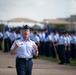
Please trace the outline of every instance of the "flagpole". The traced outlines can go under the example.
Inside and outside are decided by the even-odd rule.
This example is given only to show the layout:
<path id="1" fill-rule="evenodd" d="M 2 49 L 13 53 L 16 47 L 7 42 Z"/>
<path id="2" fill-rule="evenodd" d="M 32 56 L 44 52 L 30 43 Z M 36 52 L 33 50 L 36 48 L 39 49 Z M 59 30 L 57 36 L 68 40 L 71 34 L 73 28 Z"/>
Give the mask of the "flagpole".
<path id="1" fill-rule="evenodd" d="M 56 56 L 57 61 L 59 62 L 59 58 L 55 45 L 53 41 L 53 45 Z M 47 20 L 46 22 L 47 26 L 49 23 Z M 49 32 L 51 32 L 50 30 Z M 48 26 L 48 28 L 49 28 L 49 27 Z"/>

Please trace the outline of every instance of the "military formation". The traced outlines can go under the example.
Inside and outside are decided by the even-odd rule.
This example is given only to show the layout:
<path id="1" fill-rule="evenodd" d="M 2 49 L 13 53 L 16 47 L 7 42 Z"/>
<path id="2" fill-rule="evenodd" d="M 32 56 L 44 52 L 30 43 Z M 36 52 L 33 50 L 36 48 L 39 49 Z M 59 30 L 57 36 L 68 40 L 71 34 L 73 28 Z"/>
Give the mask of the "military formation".
<path id="1" fill-rule="evenodd" d="M 58 64 L 70 64 L 70 59 L 76 59 L 76 32 L 74 31 L 70 32 L 64 31 L 53 31 L 49 34 L 48 35 L 48 30 L 46 29 L 47 30 L 42 29 L 44 30 L 31 30 L 30 34 L 29 38 L 30 36 L 30 39 L 36 43 L 38 47 L 39 53 L 39 55 L 43 55 L 49 57 L 58 58 L 56 59 L 60 60 L 60 63 Z M 22 36 L 21 30 L 17 31 L 13 29 L 12 28 L 9 32 L 6 28 L 4 33 L 3 34 L 0 30 L 0 50 L 2 50 L 2 40 L 4 43 L 4 50 L 2 51 L 7 52 L 9 51 L 11 46 L 14 41 L 21 38 Z M 3 40 L 4 38 L 4 42 Z"/>

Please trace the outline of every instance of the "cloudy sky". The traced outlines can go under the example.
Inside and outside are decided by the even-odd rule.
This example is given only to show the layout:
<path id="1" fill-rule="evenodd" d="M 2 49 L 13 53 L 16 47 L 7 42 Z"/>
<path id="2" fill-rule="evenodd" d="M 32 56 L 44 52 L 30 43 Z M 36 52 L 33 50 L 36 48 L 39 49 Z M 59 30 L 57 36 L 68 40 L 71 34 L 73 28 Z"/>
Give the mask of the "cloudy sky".
<path id="1" fill-rule="evenodd" d="M 47 19 L 48 17 L 48 19 L 63 18 L 68 17 L 72 14 L 76 14 L 76 0 L 0 0 L 0 19 L 5 20 L 6 20 L 18 17 L 22 17 L 29 18 L 35 20 L 42 21 L 43 19 Z"/>

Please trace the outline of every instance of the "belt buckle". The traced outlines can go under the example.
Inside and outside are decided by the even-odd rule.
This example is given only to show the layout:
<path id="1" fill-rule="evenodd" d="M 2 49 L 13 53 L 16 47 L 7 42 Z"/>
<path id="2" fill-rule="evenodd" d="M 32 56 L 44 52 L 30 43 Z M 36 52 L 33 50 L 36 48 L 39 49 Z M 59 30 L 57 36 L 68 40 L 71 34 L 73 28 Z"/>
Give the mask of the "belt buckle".
<path id="1" fill-rule="evenodd" d="M 26 60 L 29 60 L 27 57 Z"/>

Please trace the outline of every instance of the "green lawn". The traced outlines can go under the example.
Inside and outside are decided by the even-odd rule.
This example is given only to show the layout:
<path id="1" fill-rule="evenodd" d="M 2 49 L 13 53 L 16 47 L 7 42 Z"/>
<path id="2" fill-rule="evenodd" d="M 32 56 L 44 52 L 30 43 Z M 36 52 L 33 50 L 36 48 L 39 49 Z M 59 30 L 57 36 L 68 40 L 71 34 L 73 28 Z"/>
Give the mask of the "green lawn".
<path id="1" fill-rule="evenodd" d="M 76 66 L 76 60 L 71 59 L 70 64 L 70 65 L 75 66 Z"/>
<path id="2" fill-rule="evenodd" d="M 40 54 L 39 59 L 47 60 L 50 61 L 57 62 L 57 59 L 55 58 L 43 56 L 41 56 Z"/>
<path id="3" fill-rule="evenodd" d="M 4 50 L 4 40 L 3 38 L 2 45 L 2 50 Z"/>
<path id="4" fill-rule="evenodd" d="M 39 58 L 40 59 L 46 60 L 54 62 L 58 62 L 56 63 L 60 62 L 55 58 L 43 56 L 40 55 Z M 76 60 L 72 60 L 71 58 L 70 63 L 71 66 L 76 66 Z"/>

